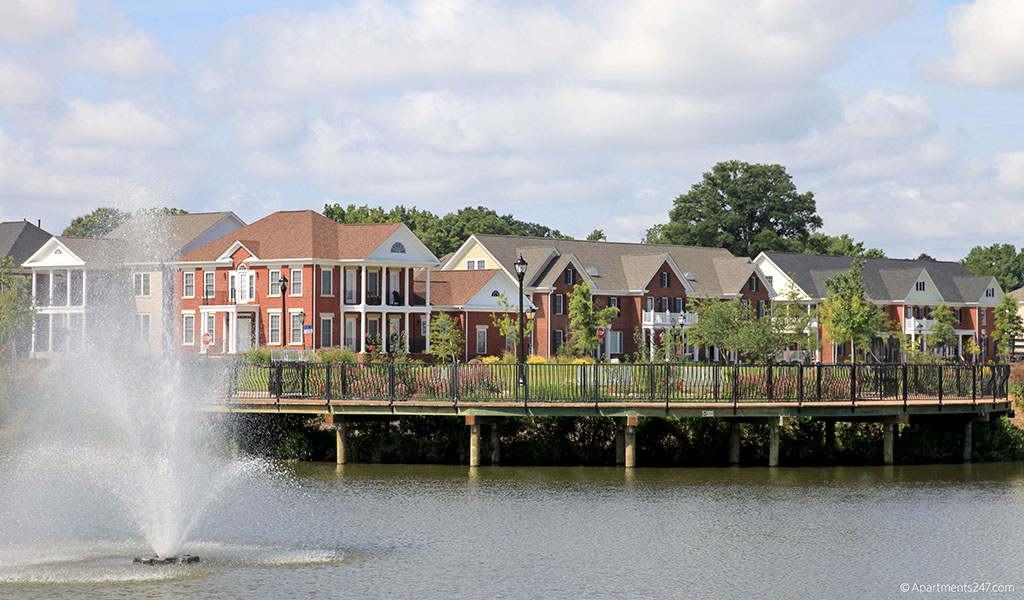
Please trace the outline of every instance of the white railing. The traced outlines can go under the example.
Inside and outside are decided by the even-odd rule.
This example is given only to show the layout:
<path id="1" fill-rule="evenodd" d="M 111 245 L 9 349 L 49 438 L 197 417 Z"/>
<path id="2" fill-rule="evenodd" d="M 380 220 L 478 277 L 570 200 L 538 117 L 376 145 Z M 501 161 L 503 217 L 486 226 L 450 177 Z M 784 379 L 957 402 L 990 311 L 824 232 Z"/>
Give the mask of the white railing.
<path id="1" fill-rule="evenodd" d="M 904 325 L 903 329 L 904 333 L 908 335 L 920 333 L 921 334 L 926 334 L 930 333 L 931 329 L 935 322 L 935 319 L 921 319 L 909 318 L 904 320 Z M 918 326 L 922 328 L 918 331 Z"/>
<path id="2" fill-rule="evenodd" d="M 642 324 L 649 326 L 662 326 L 666 327 L 673 326 L 679 326 L 688 327 L 694 325 L 698 319 L 698 315 L 695 313 L 684 312 L 680 313 L 670 312 L 642 311 Z"/>

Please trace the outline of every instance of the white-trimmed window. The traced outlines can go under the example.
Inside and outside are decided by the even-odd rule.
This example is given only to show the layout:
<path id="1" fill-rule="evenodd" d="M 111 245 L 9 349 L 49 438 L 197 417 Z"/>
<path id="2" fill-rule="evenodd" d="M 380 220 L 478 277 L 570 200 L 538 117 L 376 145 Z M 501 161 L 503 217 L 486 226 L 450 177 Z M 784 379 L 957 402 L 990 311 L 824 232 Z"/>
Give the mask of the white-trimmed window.
<path id="1" fill-rule="evenodd" d="M 476 354 L 482 355 L 487 353 L 487 325 L 478 325 L 475 330 L 476 332 Z"/>
<path id="2" fill-rule="evenodd" d="M 204 271 L 203 275 L 204 279 L 204 298 L 214 298 L 215 294 L 215 273 L 212 271 Z"/>
<path id="3" fill-rule="evenodd" d="M 145 296 L 150 296 L 150 273 L 143 273 L 139 272 L 133 274 L 134 294 L 136 297 Z"/>
<path id="4" fill-rule="evenodd" d="M 476 270 L 476 261 L 474 260 L 467 260 L 466 263 L 466 270 Z"/>
<path id="5" fill-rule="evenodd" d="M 767 283 L 771 286 L 772 284 L 773 286 L 773 276 L 769 275 L 767 275 L 766 278 Z"/>
<path id="6" fill-rule="evenodd" d="M 425 338 L 429 338 L 429 321 L 427 317 L 423 316 L 420 320 L 421 336 Z"/>
<path id="7" fill-rule="evenodd" d="M 981 317 L 980 319 L 981 323 L 981 326 L 987 326 L 987 309 L 983 308 L 982 308 L 980 309 L 979 309 Z"/>
<path id="8" fill-rule="evenodd" d="M 575 285 L 575 271 L 568 267 L 564 273 L 564 283 L 567 285 Z"/>
<path id="9" fill-rule="evenodd" d="M 611 354 L 623 354 L 623 331 L 608 331 L 609 340 L 608 353 Z"/>
<path id="10" fill-rule="evenodd" d="M 301 345 L 303 341 L 303 335 L 302 330 L 303 326 L 303 322 L 300 316 L 301 313 L 295 312 L 290 313 L 290 323 L 289 344 Z"/>
<path id="11" fill-rule="evenodd" d="M 380 294 L 380 270 L 367 270 L 367 297 L 379 298 Z"/>
<path id="12" fill-rule="evenodd" d="M 333 296 L 333 269 L 329 268 L 322 269 L 321 288 L 321 296 Z"/>
<path id="13" fill-rule="evenodd" d="M 670 283 L 670 274 L 667 272 L 660 272 L 660 287 L 665 288 L 669 287 Z"/>
<path id="14" fill-rule="evenodd" d="M 205 320 L 205 326 L 204 333 L 209 333 L 211 337 L 211 341 L 215 336 L 215 323 L 216 317 L 214 313 L 207 313 Z"/>
<path id="15" fill-rule="evenodd" d="M 150 313 L 136 313 L 136 341 L 145 342 L 149 341 L 150 329 Z"/>
<path id="16" fill-rule="evenodd" d="M 925 281 L 917 281 L 915 285 L 915 290 L 923 292 L 926 288 L 926 284 Z"/>
<path id="17" fill-rule="evenodd" d="M 653 312 L 654 310 L 654 298 L 652 297 L 646 297 L 647 312 Z"/>
<path id="18" fill-rule="evenodd" d="M 333 317 L 321 317 L 320 324 L 320 336 L 321 334 L 320 346 L 324 348 L 328 348 L 333 346 Z"/>
<path id="19" fill-rule="evenodd" d="M 557 354 L 558 350 L 563 346 L 565 333 L 564 330 L 554 330 L 553 333 L 552 353 Z"/>
<path id="20" fill-rule="evenodd" d="M 758 292 L 758 280 L 756 276 L 752 276 L 748 282 L 748 290 L 751 292 Z"/>
<path id="21" fill-rule="evenodd" d="M 268 313 L 268 344 L 277 345 L 281 343 L 281 313 Z"/>
<path id="22" fill-rule="evenodd" d="M 684 312 L 684 305 L 683 298 L 679 297 L 673 298 L 673 313 L 680 313 Z"/>
<path id="23" fill-rule="evenodd" d="M 195 314 L 184 314 L 182 322 L 183 326 L 182 330 L 183 334 L 182 341 L 182 345 L 194 345 L 195 341 Z"/>
<path id="24" fill-rule="evenodd" d="M 303 292 L 302 269 L 298 268 L 299 269 L 291 269 L 291 280 L 289 284 L 290 288 L 289 296 L 301 296 Z"/>
<path id="25" fill-rule="evenodd" d="M 183 298 L 195 298 L 195 272 L 183 272 Z"/>
<path id="26" fill-rule="evenodd" d="M 553 314 L 558 315 L 564 314 L 564 294 L 553 294 Z"/>
<path id="27" fill-rule="evenodd" d="M 608 306 L 613 307 L 620 310 L 621 313 L 620 298 L 618 297 L 608 297 Z"/>
<path id="28" fill-rule="evenodd" d="M 268 296 L 280 296 L 280 279 L 281 273 L 280 269 L 269 269 Z"/>
<path id="29" fill-rule="evenodd" d="M 757 318 L 761 318 L 765 317 L 766 311 L 766 301 L 762 300 L 757 300 Z"/>
<path id="30" fill-rule="evenodd" d="M 985 297 L 992 298 L 996 297 L 995 296 L 995 292 L 994 288 L 987 288 L 985 293 Z"/>

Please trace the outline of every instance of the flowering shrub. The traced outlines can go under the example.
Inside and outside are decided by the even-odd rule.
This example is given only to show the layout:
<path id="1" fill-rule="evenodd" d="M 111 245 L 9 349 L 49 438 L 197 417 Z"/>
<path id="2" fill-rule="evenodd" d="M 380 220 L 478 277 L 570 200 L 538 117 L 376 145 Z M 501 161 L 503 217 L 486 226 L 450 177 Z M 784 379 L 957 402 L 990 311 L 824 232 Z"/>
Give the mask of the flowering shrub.
<path id="1" fill-rule="evenodd" d="M 496 364 L 501 362 L 501 357 L 492 355 L 483 357 L 481 362 L 484 364 Z"/>
<path id="2" fill-rule="evenodd" d="M 542 356 L 536 355 L 532 355 L 527 358 L 527 364 L 545 364 L 548 362 L 546 358 Z"/>

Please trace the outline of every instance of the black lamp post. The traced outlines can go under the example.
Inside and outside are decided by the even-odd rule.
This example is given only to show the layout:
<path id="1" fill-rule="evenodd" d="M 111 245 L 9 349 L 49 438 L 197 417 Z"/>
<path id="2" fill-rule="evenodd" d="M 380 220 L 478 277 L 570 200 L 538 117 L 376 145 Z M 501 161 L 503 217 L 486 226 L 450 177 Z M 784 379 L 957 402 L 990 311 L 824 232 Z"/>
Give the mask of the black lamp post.
<path id="1" fill-rule="evenodd" d="M 300 325 L 300 329 L 303 347 L 304 352 L 306 348 L 305 341 L 305 330 L 304 332 L 305 325 L 305 321 L 306 315 L 304 311 L 301 311 L 298 315 L 300 319 L 301 324 Z M 303 353 L 303 360 L 305 359 L 305 355 Z"/>
<path id="2" fill-rule="evenodd" d="M 519 313 L 518 317 L 519 333 L 519 346 L 520 380 L 520 385 L 525 385 L 525 363 L 524 324 L 523 297 L 523 282 L 528 264 L 521 255 L 514 264 L 519 284 Z"/>
<path id="3" fill-rule="evenodd" d="M 278 281 L 280 287 L 280 291 L 282 299 L 281 335 L 282 347 L 286 347 L 287 343 L 287 339 L 284 332 L 290 327 L 290 323 L 286 323 L 288 320 L 286 305 L 286 295 L 288 284 L 288 279 L 282 274 Z"/>

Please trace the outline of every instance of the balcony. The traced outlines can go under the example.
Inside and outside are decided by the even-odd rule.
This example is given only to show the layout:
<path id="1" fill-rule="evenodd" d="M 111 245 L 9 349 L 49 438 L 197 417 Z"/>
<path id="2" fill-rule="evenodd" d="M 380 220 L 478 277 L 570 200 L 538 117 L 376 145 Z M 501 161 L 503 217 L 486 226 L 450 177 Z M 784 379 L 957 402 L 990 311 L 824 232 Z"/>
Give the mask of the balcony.
<path id="1" fill-rule="evenodd" d="M 903 333 L 909 335 L 920 333 L 921 334 L 929 334 L 935 322 L 935 319 L 923 319 L 907 318 L 904 321 Z M 919 325 L 921 329 L 919 333 L 917 329 Z"/>
<path id="2" fill-rule="evenodd" d="M 665 327 L 681 326 L 685 328 L 694 325 L 698 319 L 697 313 L 684 312 L 680 313 L 670 312 L 642 311 L 642 323 L 644 326 Z"/>

